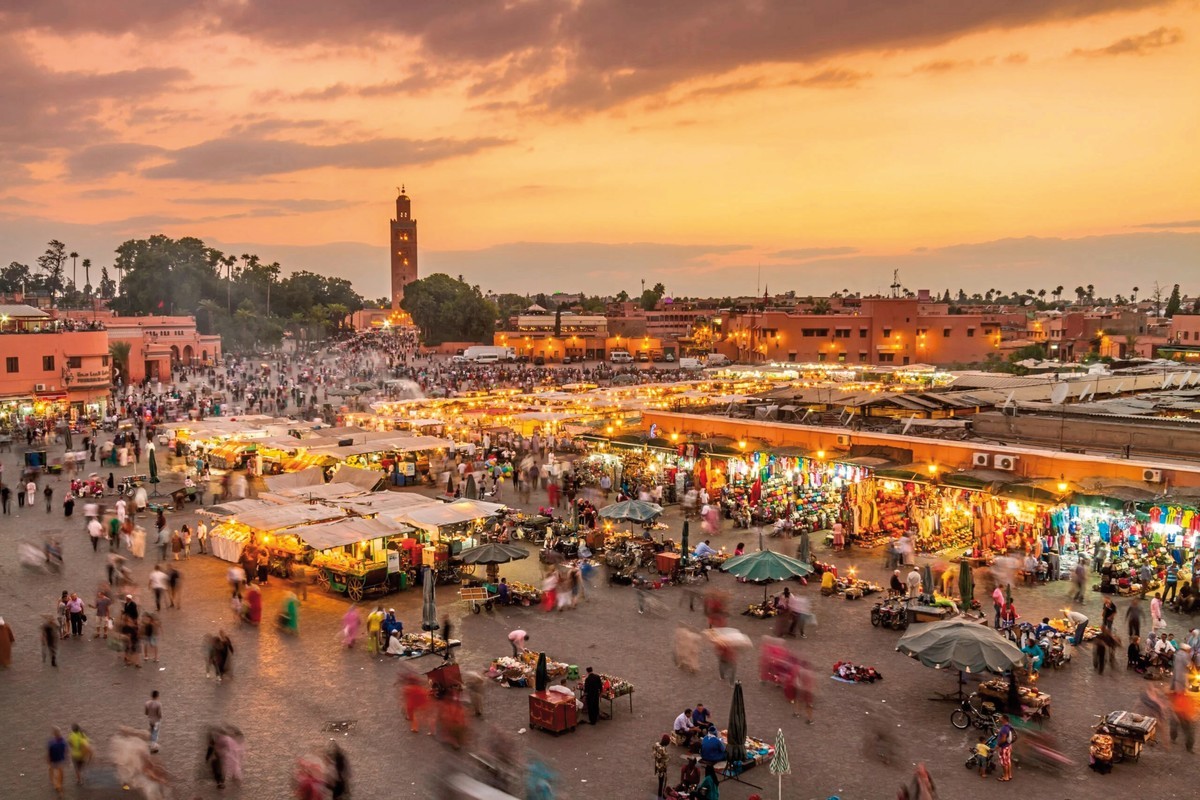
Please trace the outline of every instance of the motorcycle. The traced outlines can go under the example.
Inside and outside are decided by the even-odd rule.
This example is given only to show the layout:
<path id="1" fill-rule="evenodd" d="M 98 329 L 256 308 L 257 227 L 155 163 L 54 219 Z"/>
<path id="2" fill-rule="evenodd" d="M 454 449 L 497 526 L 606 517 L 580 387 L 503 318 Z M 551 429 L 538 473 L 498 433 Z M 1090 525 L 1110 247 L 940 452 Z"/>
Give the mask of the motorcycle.
<path id="1" fill-rule="evenodd" d="M 998 717 L 994 703 L 982 701 L 977 693 L 974 693 L 962 701 L 959 708 L 953 711 L 951 715 L 951 722 L 954 727 L 961 730 L 965 730 L 973 726 L 980 729 L 990 730 L 996 727 Z"/>
<path id="2" fill-rule="evenodd" d="M 907 628 L 909 623 L 907 610 L 902 603 L 891 601 L 876 602 L 871 612 L 871 622 L 874 627 L 889 627 L 894 630 L 903 630 Z"/>
<path id="3" fill-rule="evenodd" d="M 1060 669 L 1071 661 L 1071 655 L 1065 644 L 1065 635 L 1058 634 L 1044 638 L 1038 643 L 1045 655 L 1043 665 L 1056 669 Z"/>

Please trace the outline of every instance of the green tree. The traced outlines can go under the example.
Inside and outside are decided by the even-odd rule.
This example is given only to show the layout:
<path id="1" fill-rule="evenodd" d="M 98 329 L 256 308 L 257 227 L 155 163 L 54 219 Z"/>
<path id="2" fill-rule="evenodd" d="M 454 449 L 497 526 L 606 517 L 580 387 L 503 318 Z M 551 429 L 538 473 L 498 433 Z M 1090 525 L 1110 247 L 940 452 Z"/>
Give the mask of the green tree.
<path id="1" fill-rule="evenodd" d="M 656 283 L 651 289 L 647 289 L 643 291 L 639 301 L 641 308 L 646 311 L 650 311 L 655 309 L 665 293 L 665 286 L 661 283 Z"/>
<path id="2" fill-rule="evenodd" d="M 1172 317 L 1179 313 L 1181 308 L 1180 284 L 1174 284 L 1166 305 L 1165 314 L 1168 318 Z"/>
<path id="3" fill-rule="evenodd" d="M 490 341 L 495 331 L 496 307 L 484 297 L 477 286 L 471 286 L 440 272 L 407 285 L 401 307 L 410 314 L 425 344 L 434 345 L 449 341 Z"/>
<path id="4" fill-rule="evenodd" d="M 46 288 L 56 295 L 64 290 L 64 267 L 67 256 L 65 246 L 61 241 L 51 240 L 43 254 L 37 258 L 38 265 L 44 274 Z"/>
<path id="5" fill-rule="evenodd" d="M 616 302 L 627 302 L 630 300 L 630 296 L 626 290 L 622 289 L 615 297 Z"/>
<path id="6" fill-rule="evenodd" d="M 109 353 L 113 368 L 122 379 L 126 384 L 129 379 L 131 344 L 127 341 L 116 340 L 109 343 Z"/>
<path id="7" fill-rule="evenodd" d="M 505 320 L 512 316 L 516 316 L 523 312 L 530 304 L 529 299 L 524 295 L 513 293 L 504 293 L 498 295 L 495 302 L 498 309 L 498 315 L 501 320 Z"/>
<path id="8" fill-rule="evenodd" d="M 116 295 L 116 283 L 110 277 L 107 266 L 101 267 L 101 274 L 98 286 L 99 292 L 101 298 L 110 300 Z"/>
<path id="9" fill-rule="evenodd" d="M 16 292 L 23 292 L 30 288 L 34 288 L 35 277 L 28 265 L 13 261 L 6 267 L 0 268 L 0 291 L 11 293 Z"/>

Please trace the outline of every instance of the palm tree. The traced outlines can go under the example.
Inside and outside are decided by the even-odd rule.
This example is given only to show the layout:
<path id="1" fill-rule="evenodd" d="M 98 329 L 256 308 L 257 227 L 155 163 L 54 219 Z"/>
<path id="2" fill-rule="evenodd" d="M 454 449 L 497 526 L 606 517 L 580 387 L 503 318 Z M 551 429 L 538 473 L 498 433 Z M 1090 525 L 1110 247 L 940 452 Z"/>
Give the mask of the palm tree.
<path id="1" fill-rule="evenodd" d="M 1061 299 L 1064 292 L 1064 286 L 1058 284 L 1052 293 L 1058 303 Z"/>
<path id="2" fill-rule="evenodd" d="M 824 298 L 821 298 L 812 303 L 811 314 L 828 315 L 831 311 L 831 305 L 828 299 Z"/>
<path id="3" fill-rule="evenodd" d="M 1137 301 L 1137 295 L 1139 291 L 1139 287 L 1135 286 L 1132 289 L 1131 298 L 1131 302 L 1136 303 Z"/>
<path id="4" fill-rule="evenodd" d="M 73 265 L 72 286 L 74 289 L 77 285 L 77 266 L 76 262 L 79 254 L 73 250 L 68 256 L 72 259 Z"/>
<path id="5" fill-rule="evenodd" d="M 130 361 L 131 347 L 130 342 L 117 340 L 110 342 L 109 349 L 109 354 L 111 358 L 112 367 L 122 379 L 123 382 L 128 382 Z"/>
<path id="6" fill-rule="evenodd" d="M 90 282 L 90 275 L 91 259 L 86 258 L 81 262 L 85 270 L 85 286 L 90 294 L 91 285 Z"/>

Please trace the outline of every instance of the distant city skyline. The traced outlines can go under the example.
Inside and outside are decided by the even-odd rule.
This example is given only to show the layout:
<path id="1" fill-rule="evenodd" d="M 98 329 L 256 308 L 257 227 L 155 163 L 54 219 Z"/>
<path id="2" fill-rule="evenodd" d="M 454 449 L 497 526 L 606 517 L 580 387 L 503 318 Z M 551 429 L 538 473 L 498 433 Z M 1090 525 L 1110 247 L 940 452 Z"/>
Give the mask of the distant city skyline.
<path id="1" fill-rule="evenodd" d="M 652 12 L 632 0 L 410 3 L 401 15 L 385 4 L 290 3 L 162 3 L 99 1 L 0 9 L 0 92 L 7 104 L 0 131 L 0 260 L 32 263 L 52 237 L 103 267 L 120 241 L 161 233 L 199 237 L 218 249 L 348 278 L 370 299 L 389 294 L 387 228 L 397 184 L 406 184 L 422 220 L 421 276 L 443 271 L 496 291 L 637 292 L 642 277 L 680 295 L 745 295 L 761 291 L 886 293 L 895 268 L 909 289 L 985 291 L 1094 284 L 1103 296 L 1191 281 L 1200 260 L 1200 166 L 1193 152 L 1200 125 L 1200 6 L 1163 0 L 982 0 L 848 8 L 844 2 L 690 2 Z"/>

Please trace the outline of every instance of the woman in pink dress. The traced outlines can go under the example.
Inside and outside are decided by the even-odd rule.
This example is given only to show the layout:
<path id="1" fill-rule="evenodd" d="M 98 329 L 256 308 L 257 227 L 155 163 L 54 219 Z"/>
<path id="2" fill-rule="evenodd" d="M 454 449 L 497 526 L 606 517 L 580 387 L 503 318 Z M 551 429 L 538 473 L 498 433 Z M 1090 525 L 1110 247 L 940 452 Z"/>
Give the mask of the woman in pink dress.
<path id="1" fill-rule="evenodd" d="M 342 637 L 343 645 L 348 649 L 353 648 L 360 633 L 361 627 L 361 622 L 357 610 L 352 606 L 347 611 L 343 617 Z"/>

